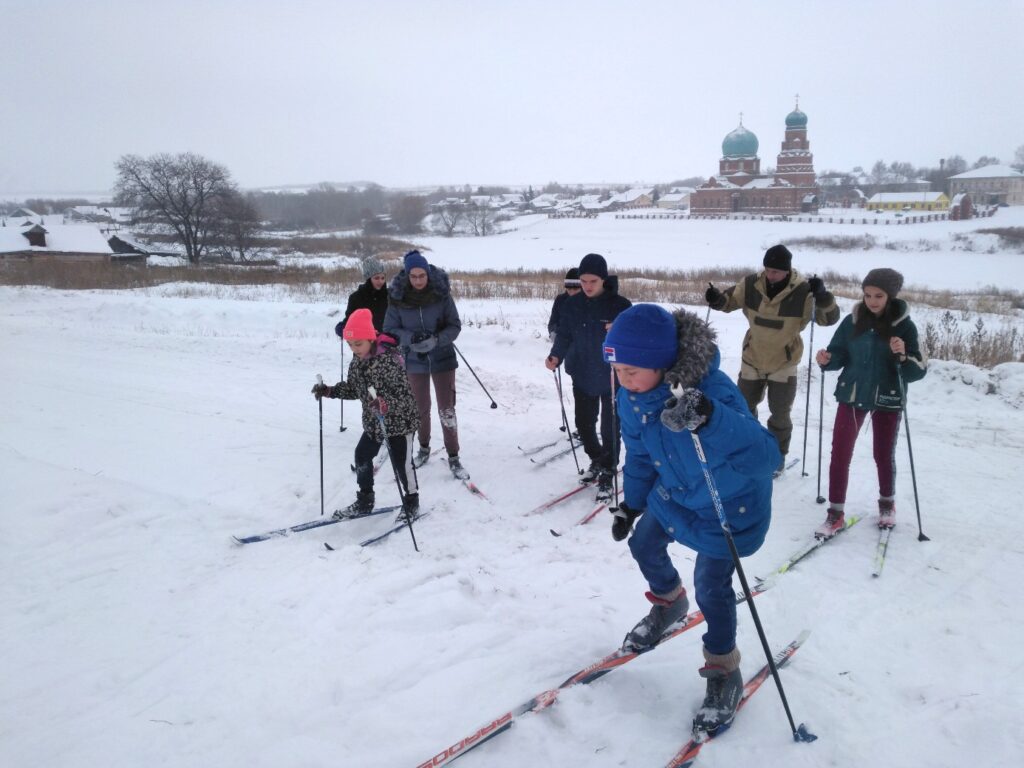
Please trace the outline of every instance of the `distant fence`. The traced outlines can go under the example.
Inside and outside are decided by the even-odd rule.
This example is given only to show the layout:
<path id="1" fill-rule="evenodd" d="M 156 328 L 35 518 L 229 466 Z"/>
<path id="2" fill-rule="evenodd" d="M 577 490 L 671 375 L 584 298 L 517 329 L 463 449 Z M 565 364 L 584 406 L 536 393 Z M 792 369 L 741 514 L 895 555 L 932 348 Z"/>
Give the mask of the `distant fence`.
<path id="1" fill-rule="evenodd" d="M 875 225 L 896 225 L 949 220 L 948 212 L 915 215 L 904 215 L 899 218 L 882 218 L 859 216 L 794 215 L 764 214 L 701 214 L 679 213 L 623 213 L 614 215 L 616 219 L 731 220 L 773 221 Z M 993 208 L 987 211 L 975 211 L 972 218 L 992 217 L 997 209 Z"/>

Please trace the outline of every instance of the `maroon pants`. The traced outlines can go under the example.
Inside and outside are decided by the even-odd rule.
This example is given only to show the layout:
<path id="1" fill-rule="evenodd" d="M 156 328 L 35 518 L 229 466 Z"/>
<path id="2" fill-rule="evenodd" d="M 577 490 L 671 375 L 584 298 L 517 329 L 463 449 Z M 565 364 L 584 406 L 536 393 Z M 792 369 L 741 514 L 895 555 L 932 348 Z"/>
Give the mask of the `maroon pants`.
<path id="1" fill-rule="evenodd" d="M 858 433 L 867 415 L 871 414 L 874 456 L 878 475 L 879 497 L 890 498 L 895 494 L 895 451 L 902 411 L 860 410 L 846 403 L 840 403 L 836 415 L 833 434 L 831 461 L 829 471 L 829 504 L 844 504 L 846 499 L 849 476 L 849 469 Z"/>
<path id="2" fill-rule="evenodd" d="M 455 406 L 456 402 L 455 369 L 449 371 L 428 373 L 408 373 L 408 380 L 418 407 L 419 419 L 418 438 L 420 445 L 427 447 L 430 443 L 431 431 L 431 402 L 430 385 L 432 379 L 437 403 L 437 409 L 442 428 L 444 446 L 449 456 L 458 456 L 459 446 Z"/>

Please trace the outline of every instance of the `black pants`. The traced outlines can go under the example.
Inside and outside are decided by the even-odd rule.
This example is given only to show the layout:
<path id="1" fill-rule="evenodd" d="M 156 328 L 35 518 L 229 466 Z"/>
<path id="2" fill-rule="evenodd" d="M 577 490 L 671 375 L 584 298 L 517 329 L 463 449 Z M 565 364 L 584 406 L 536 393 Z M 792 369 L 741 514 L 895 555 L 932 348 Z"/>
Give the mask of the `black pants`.
<path id="1" fill-rule="evenodd" d="M 603 395 L 588 395 L 573 385 L 573 393 L 575 404 L 575 423 L 585 452 L 590 459 L 599 463 L 601 467 L 611 472 L 617 469 L 619 457 L 619 426 L 618 419 L 612 419 L 612 393 Z M 599 412 L 600 414 L 600 441 L 596 430 Z"/>
<path id="2" fill-rule="evenodd" d="M 418 487 L 415 470 L 411 463 L 413 434 L 388 437 L 391 457 L 401 482 L 403 495 L 418 493 Z M 377 456 L 383 445 L 375 440 L 370 434 L 363 432 L 355 449 L 355 465 L 359 490 L 364 493 L 372 492 L 374 487 L 373 459 Z"/>

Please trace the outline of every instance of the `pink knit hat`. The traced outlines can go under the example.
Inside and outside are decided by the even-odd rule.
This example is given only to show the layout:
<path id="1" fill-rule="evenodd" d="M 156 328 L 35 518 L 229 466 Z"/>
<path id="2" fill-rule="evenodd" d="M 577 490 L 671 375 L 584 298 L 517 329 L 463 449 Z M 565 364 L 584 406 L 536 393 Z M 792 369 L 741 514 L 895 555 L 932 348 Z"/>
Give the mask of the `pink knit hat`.
<path id="1" fill-rule="evenodd" d="M 373 325 L 372 315 L 370 309 L 362 308 L 354 311 L 345 324 L 343 332 L 343 337 L 346 341 L 359 340 L 366 340 L 375 341 L 378 335 Z"/>

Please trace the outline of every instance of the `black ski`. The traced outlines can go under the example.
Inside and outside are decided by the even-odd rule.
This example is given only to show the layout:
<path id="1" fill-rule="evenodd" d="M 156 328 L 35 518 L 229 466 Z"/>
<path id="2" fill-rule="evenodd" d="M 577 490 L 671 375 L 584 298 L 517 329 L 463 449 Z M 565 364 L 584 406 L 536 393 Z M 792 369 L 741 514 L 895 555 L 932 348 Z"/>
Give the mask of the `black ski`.
<path id="1" fill-rule="evenodd" d="M 401 508 L 399 504 L 375 509 L 370 513 L 356 517 L 334 518 L 333 516 L 320 518 L 316 520 L 298 524 L 290 527 L 268 531 L 264 533 L 242 537 L 232 536 L 235 543 L 241 545 L 259 542 L 278 537 L 287 537 L 292 533 L 304 531 L 347 521 L 393 512 Z"/>

